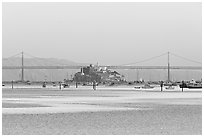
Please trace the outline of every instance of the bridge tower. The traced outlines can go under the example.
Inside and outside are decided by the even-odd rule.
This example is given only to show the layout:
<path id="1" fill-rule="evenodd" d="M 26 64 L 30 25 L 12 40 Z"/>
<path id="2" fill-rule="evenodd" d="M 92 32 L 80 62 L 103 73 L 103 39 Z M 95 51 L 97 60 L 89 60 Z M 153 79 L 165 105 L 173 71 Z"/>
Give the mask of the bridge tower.
<path id="1" fill-rule="evenodd" d="M 169 51 L 168 53 L 168 82 L 170 82 L 170 68 L 169 55 Z"/>
<path id="2" fill-rule="evenodd" d="M 21 81 L 24 82 L 24 53 L 22 51 L 21 55 L 22 53 L 22 67 L 21 65 L 22 69 L 21 67 L 22 70 Z"/>

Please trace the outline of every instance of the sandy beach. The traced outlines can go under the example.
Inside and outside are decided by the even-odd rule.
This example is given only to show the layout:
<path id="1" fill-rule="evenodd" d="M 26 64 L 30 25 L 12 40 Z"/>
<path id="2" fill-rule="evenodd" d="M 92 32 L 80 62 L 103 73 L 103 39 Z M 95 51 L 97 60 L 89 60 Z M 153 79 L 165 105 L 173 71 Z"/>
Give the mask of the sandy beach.
<path id="1" fill-rule="evenodd" d="M 58 135 L 62 134 L 71 135 L 103 135 L 101 134 L 110 135 L 124 135 L 128 134 L 133 135 L 141 135 L 145 134 L 150 135 L 172 135 L 176 134 L 197 135 L 202 135 L 202 91 L 188 91 L 184 92 L 176 91 L 161 92 L 157 91 L 137 91 L 133 89 L 125 90 L 127 89 L 101 89 L 94 91 L 87 88 L 85 89 L 81 88 L 74 90 L 70 89 L 59 91 L 61 90 L 39 89 L 3 89 L 2 98 L 2 127 L 3 135 L 9 135 L 7 134 L 15 135 L 19 134 L 24 135 L 34 134 L 35 135 Z"/>

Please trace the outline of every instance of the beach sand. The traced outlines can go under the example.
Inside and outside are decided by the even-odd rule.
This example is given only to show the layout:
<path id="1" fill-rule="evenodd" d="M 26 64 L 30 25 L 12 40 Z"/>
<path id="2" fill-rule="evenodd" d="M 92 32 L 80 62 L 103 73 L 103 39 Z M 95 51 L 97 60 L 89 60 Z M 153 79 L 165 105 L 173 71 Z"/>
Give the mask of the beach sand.
<path id="1" fill-rule="evenodd" d="M 184 135 L 202 135 L 202 99 L 201 92 L 188 92 L 184 93 L 180 92 L 157 92 L 119 91 L 115 90 L 101 91 L 86 90 L 70 91 L 29 90 L 29 89 L 22 90 L 3 90 L 2 129 L 3 135 L 73 135 L 141 135 Z"/>

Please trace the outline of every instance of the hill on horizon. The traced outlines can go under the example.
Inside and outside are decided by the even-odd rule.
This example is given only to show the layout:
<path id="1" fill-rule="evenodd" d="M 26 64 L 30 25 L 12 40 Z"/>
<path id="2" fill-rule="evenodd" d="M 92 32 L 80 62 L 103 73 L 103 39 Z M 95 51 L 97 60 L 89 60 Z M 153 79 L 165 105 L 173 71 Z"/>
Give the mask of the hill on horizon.
<path id="1" fill-rule="evenodd" d="M 82 65 L 88 65 L 88 63 L 78 63 L 65 59 L 49 58 L 36 58 L 38 59 L 32 58 L 24 58 L 24 65 L 27 66 L 49 66 L 66 65 L 70 66 L 73 65 L 77 65 L 75 66 Z M 2 60 L 2 65 L 5 66 L 21 66 L 22 60 L 22 58 L 18 57 L 14 58 L 8 58 L 10 59 L 4 58 Z"/>
<path id="2" fill-rule="evenodd" d="M 25 76 L 25 80 L 37 81 L 50 80 L 62 80 L 66 78 L 71 78 L 75 73 L 79 71 L 80 70 L 64 69 L 56 70 L 34 69 L 26 69 L 24 70 Z M 38 59 L 30 58 L 24 58 L 24 66 L 62 66 L 66 65 L 67 66 L 71 66 L 88 65 L 88 63 L 78 63 L 64 59 L 48 58 L 36 58 Z M 21 78 L 21 70 L 4 70 L 6 69 L 2 70 L 2 79 L 3 81 L 20 80 Z M 22 62 L 22 59 L 19 57 L 15 57 L 17 58 L 9 58 L 11 59 L 3 58 L 2 61 L 2 66 L 21 66 Z"/>

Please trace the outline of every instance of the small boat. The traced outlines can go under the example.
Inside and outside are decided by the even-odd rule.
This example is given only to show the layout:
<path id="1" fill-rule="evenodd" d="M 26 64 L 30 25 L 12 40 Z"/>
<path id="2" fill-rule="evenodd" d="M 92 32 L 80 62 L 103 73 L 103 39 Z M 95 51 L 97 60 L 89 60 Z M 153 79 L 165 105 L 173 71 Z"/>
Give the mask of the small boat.
<path id="1" fill-rule="evenodd" d="M 62 86 L 65 88 L 69 88 L 69 84 L 67 83 L 62 83 Z"/>
<path id="2" fill-rule="evenodd" d="M 154 87 L 148 84 L 143 85 L 145 86 L 137 86 L 133 88 L 138 89 L 142 89 L 140 88 L 145 89 L 150 89 L 154 88 Z"/>
<path id="3" fill-rule="evenodd" d="M 146 85 L 142 86 L 142 88 L 147 89 L 149 89 L 154 88 L 154 87 L 148 84 L 144 84 Z"/>
<path id="4" fill-rule="evenodd" d="M 29 81 L 26 82 L 27 85 L 31 85 L 31 82 Z"/>
<path id="5" fill-rule="evenodd" d="M 188 83 L 187 88 L 191 89 L 198 88 L 202 88 L 202 84 L 200 83 L 195 83 L 193 84 L 189 84 Z"/>
<path id="6" fill-rule="evenodd" d="M 46 88 L 46 82 L 43 82 L 43 83 L 42 87 L 45 88 Z"/>
<path id="7" fill-rule="evenodd" d="M 139 86 L 137 86 L 133 88 L 137 89 L 140 89 L 142 87 Z"/>
<path id="8" fill-rule="evenodd" d="M 198 88 L 202 88 L 202 83 L 198 82 L 198 83 L 194 80 L 192 80 L 188 83 L 184 83 L 180 85 L 180 88 L 187 88 L 191 89 Z"/>
<path id="9" fill-rule="evenodd" d="M 174 87 L 173 86 L 169 86 L 165 88 L 168 90 L 174 89 Z"/>

